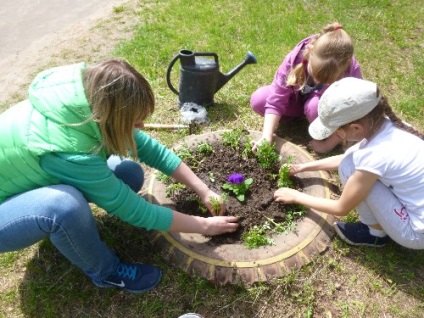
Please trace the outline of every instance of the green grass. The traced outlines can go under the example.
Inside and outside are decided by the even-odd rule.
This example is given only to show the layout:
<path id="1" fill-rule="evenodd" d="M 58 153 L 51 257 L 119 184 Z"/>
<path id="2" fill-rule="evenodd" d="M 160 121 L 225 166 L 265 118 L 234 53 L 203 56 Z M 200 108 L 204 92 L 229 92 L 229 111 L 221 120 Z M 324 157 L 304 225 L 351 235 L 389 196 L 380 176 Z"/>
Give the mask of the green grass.
<path id="1" fill-rule="evenodd" d="M 163 281 L 154 291 L 138 295 L 96 288 L 78 269 L 74 267 L 47 241 L 22 251 L 0 255 L 0 317 L 177 317 L 185 312 L 200 312 L 206 317 L 384 317 L 421 317 L 424 307 L 424 252 L 408 250 L 394 244 L 378 249 L 349 247 L 336 237 L 323 255 L 317 257 L 308 265 L 272 282 L 256 284 L 252 286 L 227 286 L 218 288 L 203 279 L 188 275 L 164 262 L 157 251 L 153 251 L 145 231 L 128 226 L 96 209 L 97 222 L 102 237 L 125 261 L 140 261 L 156 264 L 164 269 Z M 200 132 L 236 127 L 261 130 L 262 120 L 250 110 L 249 99 L 252 92 L 260 86 L 271 83 L 275 71 L 283 58 L 300 39 L 318 31 L 327 23 L 339 20 L 354 40 L 356 57 L 360 63 L 365 78 L 377 82 L 395 110 L 406 120 L 419 129 L 424 131 L 423 98 L 423 84 L 424 72 L 422 18 L 424 14 L 424 1 L 362 0 L 295 1 L 211 0 L 198 1 L 178 0 L 139 2 L 138 18 L 140 22 L 131 41 L 120 43 L 112 55 L 126 58 L 149 80 L 156 94 L 157 108 L 149 122 L 162 123 L 179 123 L 180 117 L 175 95 L 167 88 L 165 74 L 172 57 L 181 49 L 215 52 L 219 55 L 221 72 L 226 73 L 243 60 L 247 51 L 254 52 L 259 64 L 246 66 L 215 95 L 215 105 L 207 108 L 211 124 L 201 126 Z M 169 145 L 185 136 L 187 131 L 182 130 L 177 132 L 151 131 L 152 135 Z M 129 12 L 124 5 L 115 7 L 113 14 L 123 16 Z M 172 74 L 174 82 L 178 80 L 178 64 Z M 64 63 L 73 58 L 70 52 L 63 55 Z M 348 218 L 355 219 L 353 212 Z"/>
<path id="2" fill-rule="evenodd" d="M 421 17 L 423 16 L 423 8 L 412 1 L 331 1 L 296 2 L 282 1 L 198 1 L 158 1 L 157 5 L 144 8 L 142 22 L 133 40 L 121 46 L 116 53 L 126 58 L 137 67 L 149 79 L 155 90 L 158 98 L 158 109 L 152 120 L 161 122 L 166 120 L 164 113 L 176 107 L 176 97 L 166 86 L 165 73 L 171 59 L 181 49 L 188 49 L 198 52 L 216 52 L 219 56 L 221 70 L 224 74 L 241 62 L 249 49 L 258 59 L 258 65 L 249 65 L 225 85 L 215 96 L 216 106 L 208 109 L 213 126 L 243 125 L 260 129 L 261 121 L 249 111 L 249 96 L 260 85 L 269 84 L 284 55 L 288 53 L 300 39 L 319 31 L 327 22 L 340 21 L 355 43 L 355 54 L 362 67 L 364 77 L 378 83 L 393 105 L 401 114 L 403 118 L 418 127 L 423 127 L 423 109 L 422 104 L 424 64 L 422 53 Z M 175 86 L 178 74 L 178 63 L 175 63 L 173 73 Z"/>

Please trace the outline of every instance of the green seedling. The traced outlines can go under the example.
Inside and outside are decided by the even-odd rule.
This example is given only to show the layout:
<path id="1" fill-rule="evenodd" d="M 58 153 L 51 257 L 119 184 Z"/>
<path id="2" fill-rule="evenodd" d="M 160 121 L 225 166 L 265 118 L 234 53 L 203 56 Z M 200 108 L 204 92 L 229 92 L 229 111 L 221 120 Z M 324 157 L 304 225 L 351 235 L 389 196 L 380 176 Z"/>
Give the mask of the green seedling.
<path id="1" fill-rule="evenodd" d="M 166 191 L 165 192 L 167 197 L 170 197 L 175 195 L 178 194 L 179 191 L 186 188 L 187 187 L 183 184 L 179 183 L 173 183 L 175 184 L 171 184 L 166 187 Z"/>
<path id="2" fill-rule="evenodd" d="M 209 179 L 212 183 L 215 183 L 216 179 L 213 173 L 214 172 L 210 172 L 210 170 L 207 174 Z"/>
<path id="3" fill-rule="evenodd" d="M 203 142 L 197 146 L 197 150 L 201 155 L 206 156 L 210 156 L 213 152 L 213 147 L 209 143 Z"/>
<path id="4" fill-rule="evenodd" d="M 261 246 L 270 245 L 274 244 L 273 240 L 265 236 L 267 230 L 270 230 L 270 226 L 269 222 L 263 222 L 265 223 L 261 226 L 255 226 L 248 231 L 246 232 L 242 235 L 242 240 L 245 245 L 250 249 L 257 248 Z"/>
<path id="5" fill-rule="evenodd" d="M 157 180 L 161 181 L 162 183 L 166 184 L 170 183 L 172 178 L 169 176 L 161 172 L 158 172 L 156 175 Z"/>
<path id="6" fill-rule="evenodd" d="M 189 146 L 183 146 L 185 147 L 178 148 L 175 152 L 176 155 L 184 162 L 189 166 L 190 166 L 192 170 L 196 170 L 198 166 L 200 163 L 198 159 L 196 157 L 191 151 L 188 147 Z"/>
<path id="7" fill-rule="evenodd" d="M 179 148 L 175 151 L 176 154 L 181 160 L 186 161 L 192 160 L 196 160 L 194 155 L 191 153 L 190 149 L 186 146 Z"/>
<path id="8" fill-rule="evenodd" d="M 285 187 L 293 188 L 294 185 L 292 180 L 290 176 L 290 171 L 291 163 L 293 162 L 294 158 L 290 156 L 287 160 L 286 163 L 281 166 L 279 172 L 278 176 L 277 185 L 278 188 Z"/>
<path id="9" fill-rule="evenodd" d="M 198 204 L 199 205 L 199 209 L 202 214 L 207 214 L 208 210 L 206 206 L 204 204 L 199 197 L 196 196 L 194 199 Z"/>
<path id="10" fill-rule="evenodd" d="M 235 150 L 239 150 L 240 146 L 241 139 L 245 134 L 244 130 L 240 128 L 236 129 L 234 129 L 230 131 L 221 133 L 222 139 L 222 143 L 224 146 L 228 146 Z"/>
<path id="11" fill-rule="evenodd" d="M 212 211 L 216 216 L 220 215 L 221 208 L 224 201 L 222 197 L 218 198 L 212 197 L 210 200 Z"/>
<path id="12" fill-rule="evenodd" d="M 275 146 L 274 144 L 267 141 L 263 141 L 257 148 L 256 156 L 257 158 L 258 164 L 264 169 L 269 169 L 279 162 L 280 158 L 279 159 L 279 155 L 275 150 Z"/>
<path id="13" fill-rule="evenodd" d="M 280 233 L 288 231 L 293 231 L 295 228 L 296 224 L 296 220 L 297 220 L 306 214 L 307 210 L 304 206 L 295 204 L 296 205 L 292 205 L 292 209 L 288 210 L 286 213 L 286 219 L 284 223 L 284 227 L 282 224 L 278 229 L 276 228 L 276 232 Z M 282 231 L 283 232 L 278 232 L 278 231 Z"/>
<path id="14" fill-rule="evenodd" d="M 252 149 L 253 149 L 252 145 L 251 144 L 252 139 L 249 138 L 246 142 L 245 144 L 245 148 L 241 154 L 244 159 L 253 158 L 255 155 Z"/>

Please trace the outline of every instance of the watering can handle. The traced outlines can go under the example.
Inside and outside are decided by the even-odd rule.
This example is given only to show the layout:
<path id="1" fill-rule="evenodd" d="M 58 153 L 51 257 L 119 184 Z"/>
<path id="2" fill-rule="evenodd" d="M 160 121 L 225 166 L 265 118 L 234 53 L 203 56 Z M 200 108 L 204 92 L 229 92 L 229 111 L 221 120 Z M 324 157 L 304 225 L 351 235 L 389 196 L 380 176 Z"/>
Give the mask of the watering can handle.
<path id="1" fill-rule="evenodd" d="M 174 87 L 171 82 L 170 75 L 173 67 L 175 63 L 180 57 L 181 56 L 180 53 L 176 55 L 175 55 L 171 61 L 168 67 L 166 77 L 167 83 L 170 89 L 177 95 L 179 95 L 179 93 Z M 193 55 L 196 56 L 213 56 L 216 64 L 218 64 L 218 57 L 216 53 L 210 52 L 193 52 Z"/>
<path id="2" fill-rule="evenodd" d="M 167 83 L 172 92 L 173 92 L 177 95 L 179 95 L 179 93 L 173 86 L 170 79 L 171 69 L 172 71 L 173 66 L 177 60 L 180 56 L 180 54 L 178 54 L 174 56 L 174 57 L 171 61 L 168 67 L 166 77 Z"/>

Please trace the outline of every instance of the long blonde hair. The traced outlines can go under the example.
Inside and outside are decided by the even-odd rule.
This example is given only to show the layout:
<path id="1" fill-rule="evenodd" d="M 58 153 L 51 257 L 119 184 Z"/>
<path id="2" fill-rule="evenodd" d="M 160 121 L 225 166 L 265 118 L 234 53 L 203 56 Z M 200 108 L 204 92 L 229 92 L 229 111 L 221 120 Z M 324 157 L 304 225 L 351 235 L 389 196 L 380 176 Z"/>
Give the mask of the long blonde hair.
<path id="1" fill-rule="evenodd" d="M 92 66 L 87 67 L 83 73 L 83 83 L 86 95 L 92 109 L 93 116 L 93 120 L 99 125 L 102 136 L 102 147 L 106 148 L 107 153 L 125 156 L 131 151 L 133 156 L 137 156 L 136 146 L 133 136 L 135 122 L 142 121 L 153 113 L 155 104 L 154 94 L 148 82 L 141 74 L 125 61 L 118 59 L 109 59 Z"/>
<path id="2" fill-rule="evenodd" d="M 290 86 L 298 86 L 301 90 L 306 84 L 307 78 L 306 67 L 309 62 L 313 72 L 312 76 L 320 83 L 326 84 L 330 84 L 341 78 L 343 74 L 350 65 L 353 54 L 353 45 L 350 37 L 343 29 L 342 24 L 335 22 L 325 26 L 317 36 L 311 40 L 304 52 L 302 62 L 293 67 L 288 76 L 286 83 Z"/>

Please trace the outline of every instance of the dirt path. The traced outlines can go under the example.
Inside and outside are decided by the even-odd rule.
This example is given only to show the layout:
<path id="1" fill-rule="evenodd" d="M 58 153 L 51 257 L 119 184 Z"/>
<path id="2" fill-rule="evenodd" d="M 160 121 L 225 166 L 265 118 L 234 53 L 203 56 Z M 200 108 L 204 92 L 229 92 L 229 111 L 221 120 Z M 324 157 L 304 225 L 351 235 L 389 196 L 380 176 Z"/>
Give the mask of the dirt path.
<path id="1" fill-rule="evenodd" d="M 132 35 L 132 28 L 137 22 L 138 0 L 113 0 L 103 1 L 97 0 L 89 2 L 81 0 L 72 1 L 58 0 L 53 6 L 49 3 L 43 5 L 41 1 L 18 0 L 0 8 L 0 30 L 4 34 L 0 34 L 0 108 L 3 110 L 18 101 L 25 98 L 28 85 L 36 73 L 48 67 L 83 61 L 95 61 L 109 56 L 112 49 L 121 41 L 128 38 Z M 113 9 L 118 8 L 123 10 Z"/>

